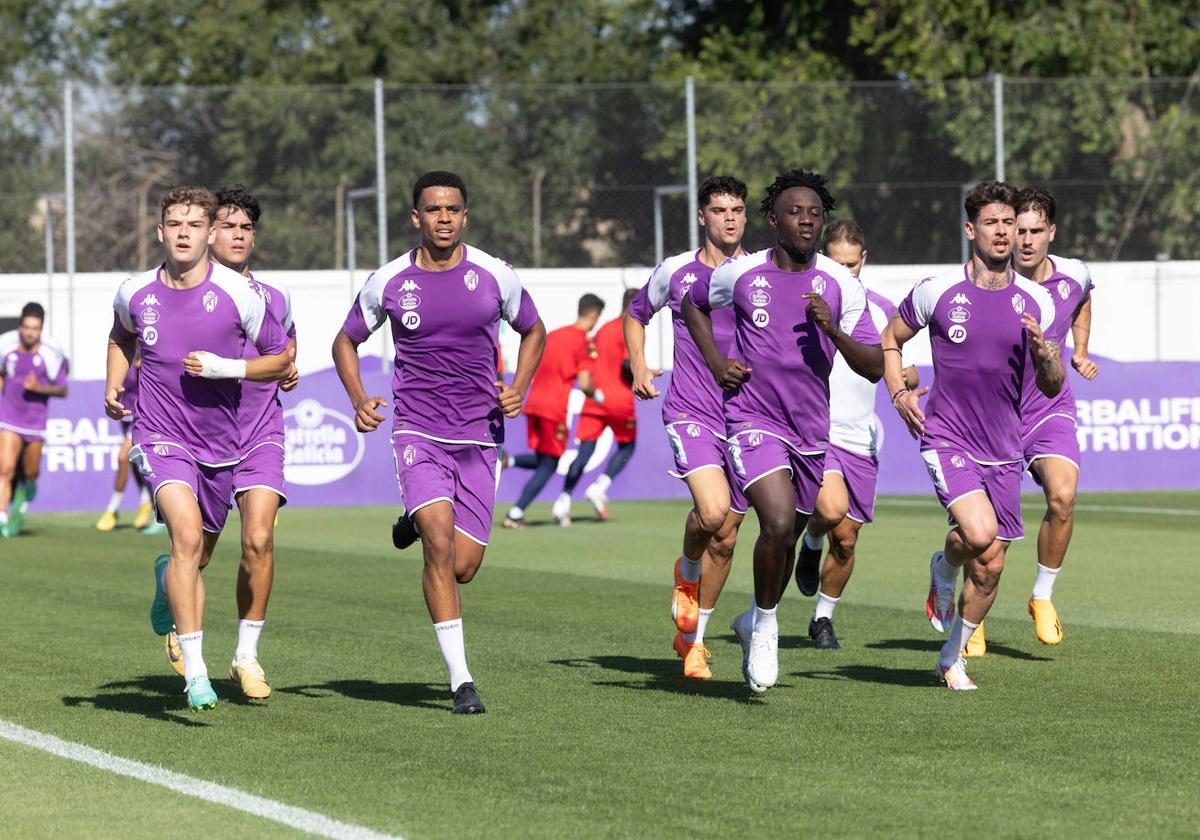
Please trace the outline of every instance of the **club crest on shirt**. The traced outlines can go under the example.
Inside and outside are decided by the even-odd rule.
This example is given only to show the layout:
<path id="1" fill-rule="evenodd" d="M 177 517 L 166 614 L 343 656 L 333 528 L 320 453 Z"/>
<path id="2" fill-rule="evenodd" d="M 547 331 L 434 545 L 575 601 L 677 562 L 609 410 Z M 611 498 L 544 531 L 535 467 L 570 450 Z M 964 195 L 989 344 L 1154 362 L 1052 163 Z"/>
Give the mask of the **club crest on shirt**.
<path id="1" fill-rule="evenodd" d="M 146 308 L 141 314 L 142 320 L 144 324 L 151 325 L 155 324 L 159 319 L 159 313 L 154 308 Z"/>
<path id="2" fill-rule="evenodd" d="M 964 293 L 957 293 L 951 300 L 952 304 L 965 305 L 969 305 L 972 303 Z"/>
<path id="3" fill-rule="evenodd" d="M 170 450 L 168 446 L 164 444 L 157 444 L 152 447 L 153 454 L 160 456 L 167 456 L 170 454 Z"/>
<path id="4" fill-rule="evenodd" d="M 755 325 L 760 328 L 766 327 L 769 323 L 769 314 L 765 309 L 759 308 L 753 311 L 752 316 L 752 320 Z"/>
<path id="5" fill-rule="evenodd" d="M 420 326 L 421 320 L 420 315 L 415 312 L 406 312 L 400 319 L 402 326 L 411 331 L 415 331 Z"/>
<path id="6" fill-rule="evenodd" d="M 750 296 L 750 301 L 753 306 L 758 307 L 768 306 L 771 301 L 771 297 L 768 292 L 762 289 L 755 289 Z"/>
<path id="7" fill-rule="evenodd" d="M 961 324 L 952 325 L 947 332 L 947 337 L 952 343 L 960 344 L 967 338 L 967 330 Z"/>
<path id="8" fill-rule="evenodd" d="M 146 326 L 142 332 L 142 342 L 147 346 L 154 346 L 157 342 L 159 335 L 156 328 L 151 326 Z"/>
<path id="9" fill-rule="evenodd" d="M 473 291 L 477 288 L 479 280 L 478 275 L 474 270 L 468 270 L 464 276 L 464 282 L 468 291 Z"/>
<path id="10" fill-rule="evenodd" d="M 402 456 L 405 465 L 410 466 L 414 463 L 416 454 L 416 447 L 410 443 L 404 448 Z"/>
<path id="11" fill-rule="evenodd" d="M 949 319 L 956 324 L 964 323 L 970 319 L 970 312 L 961 306 L 955 306 L 948 314 Z"/>
<path id="12" fill-rule="evenodd" d="M 1014 294 L 1011 300 L 1012 306 L 1014 310 L 1018 315 L 1023 313 L 1025 309 L 1025 299 L 1019 292 Z"/>
<path id="13" fill-rule="evenodd" d="M 763 433 L 758 431 L 752 431 L 747 437 L 747 442 L 749 446 L 758 446 L 762 444 L 763 440 Z"/>
<path id="14" fill-rule="evenodd" d="M 1058 293 L 1063 300 L 1067 300 L 1070 295 L 1070 285 L 1067 280 L 1061 279 L 1057 286 Z"/>
<path id="15" fill-rule="evenodd" d="M 815 293 L 822 296 L 826 288 L 826 283 L 823 277 L 817 276 L 819 277 L 814 278 L 812 284 L 812 288 Z"/>
<path id="16" fill-rule="evenodd" d="M 408 311 L 417 308 L 420 304 L 420 298 L 418 295 L 411 293 L 405 293 L 399 302 L 402 309 Z"/>
<path id="17" fill-rule="evenodd" d="M 754 278 L 750 284 L 752 288 L 771 288 L 771 284 L 767 281 L 765 277 L 759 275 Z"/>
<path id="18" fill-rule="evenodd" d="M 962 456 L 956 454 L 950 457 L 951 464 L 956 468 L 960 469 L 965 466 L 965 461 Z"/>
<path id="19" fill-rule="evenodd" d="M 203 295 L 202 302 L 206 312 L 211 313 L 215 310 L 218 299 L 217 295 L 214 291 L 210 290 Z"/>
<path id="20" fill-rule="evenodd" d="M 698 424 L 692 423 L 686 427 L 686 434 L 690 437 L 695 438 L 700 436 L 701 430 Z"/>

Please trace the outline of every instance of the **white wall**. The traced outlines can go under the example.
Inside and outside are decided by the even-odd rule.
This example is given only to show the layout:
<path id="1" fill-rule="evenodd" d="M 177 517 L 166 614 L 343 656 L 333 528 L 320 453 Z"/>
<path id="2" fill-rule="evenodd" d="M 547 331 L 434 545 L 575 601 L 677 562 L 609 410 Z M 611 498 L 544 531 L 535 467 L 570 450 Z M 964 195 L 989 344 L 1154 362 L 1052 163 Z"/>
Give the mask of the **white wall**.
<path id="1" fill-rule="evenodd" d="M 1090 351 L 1120 361 L 1177 360 L 1200 361 L 1200 342 L 1195 341 L 1195 324 L 1200 320 L 1200 261 L 1182 262 L 1090 263 L 1096 290 Z M 72 376 L 78 379 L 98 379 L 104 376 L 106 338 L 112 322 L 111 302 L 116 288 L 127 275 L 120 273 L 77 274 L 70 292 L 65 275 L 0 275 L 0 316 L 16 316 L 26 301 L 37 300 L 47 306 L 47 332 L 72 355 Z M 354 283 L 346 271 L 258 272 L 265 281 L 287 285 L 292 294 L 295 320 L 299 331 L 299 366 L 310 371 L 330 366 L 330 346 L 367 271 L 358 272 Z M 549 330 L 574 321 L 577 299 L 585 292 L 594 292 L 607 302 L 602 321 L 616 316 L 624 287 L 642 285 L 651 271 L 646 267 L 607 269 L 517 269 L 535 301 Z M 917 280 L 950 267 L 942 265 L 867 266 L 863 280 L 892 300 L 900 300 Z M 649 364 L 669 369 L 672 360 L 669 319 L 660 314 L 647 330 L 647 355 Z M 908 358 L 917 363 L 929 363 L 929 347 L 923 333 L 909 345 Z M 515 359 L 517 336 L 506 330 L 501 339 L 510 368 Z M 362 347 L 362 352 L 378 355 L 386 340 L 383 331 Z"/>

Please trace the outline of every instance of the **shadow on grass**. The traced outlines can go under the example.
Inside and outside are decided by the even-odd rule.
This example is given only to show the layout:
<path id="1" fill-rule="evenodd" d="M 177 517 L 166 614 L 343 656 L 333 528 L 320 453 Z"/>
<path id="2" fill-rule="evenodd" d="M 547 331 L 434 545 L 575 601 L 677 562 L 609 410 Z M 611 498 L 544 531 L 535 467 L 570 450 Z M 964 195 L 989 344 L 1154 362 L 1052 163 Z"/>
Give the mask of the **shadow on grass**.
<path id="1" fill-rule="evenodd" d="M 866 644 L 865 648 L 883 650 L 909 650 L 931 652 L 935 652 L 941 649 L 943 641 L 936 639 L 890 639 Z M 1051 657 L 1040 656 L 1018 649 L 997 643 L 989 639 L 987 643 L 987 655 L 994 655 L 1026 661 L 1053 661 Z"/>
<path id="2" fill-rule="evenodd" d="M 89 706 L 98 710 L 140 715 L 147 718 L 194 727 L 204 727 L 210 725 L 193 717 L 193 713 L 188 709 L 186 697 L 181 689 L 181 680 L 178 676 L 147 675 L 131 679 L 112 682 L 100 686 L 101 691 L 93 696 L 63 696 L 62 701 L 67 708 L 79 708 Z"/>
<path id="3" fill-rule="evenodd" d="M 367 680 L 336 680 L 320 684 L 282 687 L 278 691 L 313 699 L 318 699 L 334 694 L 357 700 L 392 703 L 401 706 L 433 709 L 444 712 L 451 707 L 451 699 L 448 686 L 423 683 L 383 683 Z"/>
<path id="4" fill-rule="evenodd" d="M 596 679 L 592 681 L 593 685 L 648 691 L 659 691 L 674 694 L 751 702 L 758 702 L 758 698 L 752 694 L 743 681 L 702 680 L 683 678 L 681 661 L 677 659 L 644 658 L 631 656 L 609 655 L 568 659 L 550 660 L 548 664 L 577 669 L 597 669 L 635 675 L 641 679 L 613 680 Z"/>
<path id="5" fill-rule="evenodd" d="M 939 687 L 932 669 L 889 668 L 878 666 L 856 665 L 841 665 L 830 671 L 817 671 L 793 672 L 792 676 L 815 680 L 847 681 L 863 682 L 910 687 Z"/>

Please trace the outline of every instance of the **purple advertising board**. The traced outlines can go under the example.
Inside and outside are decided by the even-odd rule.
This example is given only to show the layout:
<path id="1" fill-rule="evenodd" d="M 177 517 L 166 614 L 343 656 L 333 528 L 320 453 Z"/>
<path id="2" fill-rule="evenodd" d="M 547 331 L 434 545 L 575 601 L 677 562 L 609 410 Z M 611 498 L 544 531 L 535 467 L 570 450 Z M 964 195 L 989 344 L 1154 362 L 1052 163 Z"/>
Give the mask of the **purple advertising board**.
<path id="1" fill-rule="evenodd" d="M 1179 489 L 1200 487 L 1200 363 L 1124 363 L 1100 360 L 1101 375 L 1090 383 L 1070 373 L 1076 399 L 1082 457 L 1081 490 Z M 388 423 L 374 434 L 362 435 L 353 428 L 353 411 L 333 369 L 306 374 L 296 390 L 283 396 L 287 434 L 287 477 L 290 505 L 399 505 Z M 52 400 L 36 510 L 101 510 L 108 501 L 121 440 L 120 426 L 104 417 L 102 381 L 72 381 L 68 398 Z M 673 463 L 661 424 L 659 400 L 638 404 L 639 439 L 633 460 L 611 487 L 612 499 L 687 498 L 686 486 L 666 473 Z M 881 391 L 876 407 L 884 429 L 878 492 L 882 494 L 931 494 L 927 472 L 911 439 Z M 513 501 L 530 473 L 512 468 L 502 474 L 498 498 L 502 503 Z M 612 449 L 611 432 L 604 433 L 576 495 L 602 467 Z M 507 422 L 507 450 L 517 453 L 527 451 L 525 421 L 520 418 Z M 379 373 L 364 373 L 367 392 L 390 398 L 390 376 Z M 559 492 L 561 481 L 553 478 L 540 496 L 546 501 Z M 559 472 L 564 473 L 575 452 L 571 448 L 560 462 Z M 378 371 L 378 359 L 363 364 L 364 371 Z M 931 381 L 931 370 L 922 369 L 923 383 Z M 582 395 L 575 393 L 572 405 L 576 410 Z"/>

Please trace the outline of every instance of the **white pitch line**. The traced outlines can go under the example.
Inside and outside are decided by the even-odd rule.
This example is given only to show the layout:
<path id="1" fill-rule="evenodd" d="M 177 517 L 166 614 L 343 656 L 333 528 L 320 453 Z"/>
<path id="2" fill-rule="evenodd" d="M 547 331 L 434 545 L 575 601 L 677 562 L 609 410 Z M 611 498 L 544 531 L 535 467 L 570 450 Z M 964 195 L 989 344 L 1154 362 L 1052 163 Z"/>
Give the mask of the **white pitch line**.
<path id="1" fill-rule="evenodd" d="M 379 833 L 367 828 L 339 821 L 314 812 L 250 794 L 233 788 L 170 771 L 163 768 L 116 756 L 93 748 L 67 741 L 0 719 L 0 738 L 24 745 L 110 772 L 160 786 L 209 802 L 223 805 L 318 836 L 338 840 L 403 840 L 397 836 Z"/>
<path id="2" fill-rule="evenodd" d="M 1200 510 L 1169 508 L 1090 504 L 1075 504 L 1075 510 L 1090 512 L 1110 512 L 1178 516 L 1200 516 Z M 907 507 L 921 507 L 940 508 L 936 501 L 932 499 L 928 501 L 913 499 L 885 499 L 881 498 L 876 500 L 876 504 Z"/>

